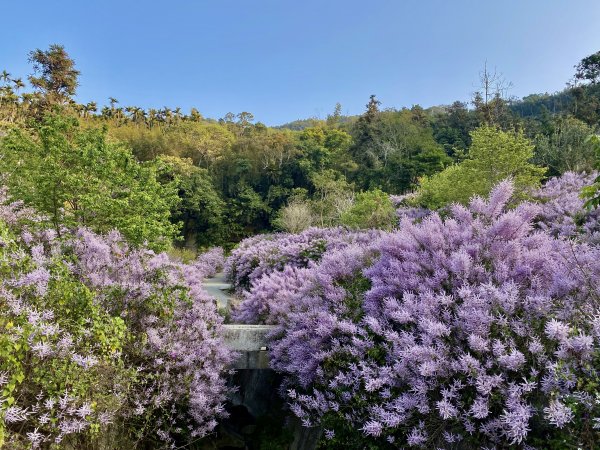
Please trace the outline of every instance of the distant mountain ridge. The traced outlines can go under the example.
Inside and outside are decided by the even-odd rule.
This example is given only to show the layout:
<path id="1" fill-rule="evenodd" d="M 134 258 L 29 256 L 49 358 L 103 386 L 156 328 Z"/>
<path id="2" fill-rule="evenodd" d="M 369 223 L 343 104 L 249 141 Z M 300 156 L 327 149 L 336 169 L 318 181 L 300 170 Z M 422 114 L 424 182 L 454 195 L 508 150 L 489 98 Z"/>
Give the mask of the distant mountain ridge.
<path id="1" fill-rule="evenodd" d="M 508 101 L 509 107 L 512 113 L 519 117 L 526 118 L 540 119 L 545 115 L 577 114 L 579 108 L 582 104 L 593 110 L 588 113 L 600 113 L 600 85 L 594 84 L 581 86 L 569 87 L 554 93 L 537 93 L 528 95 L 520 99 L 513 99 Z M 314 118 L 298 119 L 272 128 L 289 129 L 297 132 L 325 122 L 327 120 Z M 445 114 L 451 105 L 438 105 L 423 109 L 429 115 Z M 357 120 L 360 115 L 340 116 L 338 124 L 350 124 Z"/>

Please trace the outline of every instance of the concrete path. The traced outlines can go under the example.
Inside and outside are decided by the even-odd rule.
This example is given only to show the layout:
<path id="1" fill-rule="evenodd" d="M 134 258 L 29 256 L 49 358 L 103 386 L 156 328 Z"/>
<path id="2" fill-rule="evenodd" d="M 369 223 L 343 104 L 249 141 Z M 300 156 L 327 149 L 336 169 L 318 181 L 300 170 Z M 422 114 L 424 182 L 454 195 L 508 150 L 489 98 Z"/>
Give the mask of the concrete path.
<path id="1" fill-rule="evenodd" d="M 236 369 L 269 369 L 268 357 L 267 334 L 275 327 L 264 325 L 227 324 L 223 326 L 225 344 L 231 349 L 237 352 L 239 356 L 232 366 Z M 229 310 L 235 297 L 231 292 L 231 284 L 227 282 L 224 273 L 218 273 L 213 277 L 205 279 L 203 285 L 208 294 L 217 300 L 218 308 L 224 310 Z"/>
<path id="2" fill-rule="evenodd" d="M 221 272 L 217 274 L 211 278 L 205 279 L 203 285 L 206 291 L 217 300 L 218 306 L 220 308 L 226 309 L 229 307 L 232 296 L 229 292 L 231 288 L 231 284 L 225 280 L 225 274 Z"/>

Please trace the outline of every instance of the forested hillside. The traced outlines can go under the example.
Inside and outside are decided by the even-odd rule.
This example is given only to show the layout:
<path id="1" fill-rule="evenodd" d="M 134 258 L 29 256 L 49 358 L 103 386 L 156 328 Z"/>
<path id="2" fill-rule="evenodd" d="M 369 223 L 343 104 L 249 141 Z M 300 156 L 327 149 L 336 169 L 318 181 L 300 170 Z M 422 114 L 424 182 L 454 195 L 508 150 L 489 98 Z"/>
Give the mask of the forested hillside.
<path id="1" fill-rule="evenodd" d="M 55 223 L 80 223 L 102 232 L 115 226 L 135 242 L 148 241 L 163 249 L 174 238 L 177 245 L 192 248 L 232 244 L 245 237 L 270 230 L 342 225 L 350 207 L 361 200 L 359 193 L 369 191 L 400 195 L 415 191 L 424 180 L 469 158 L 473 131 L 489 126 L 491 135 L 520 135 L 534 146 L 530 161 L 547 169 L 542 178 L 569 170 L 592 171 L 596 155 L 587 137 L 595 133 L 600 122 L 600 95 L 592 60 L 577 67 L 576 83 L 556 94 L 531 95 L 519 100 L 507 99 L 502 81 L 485 70 L 481 75 L 482 87 L 468 103 L 458 101 L 448 106 L 424 109 L 417 105 L 382 109 L 380 101 L 372 95 L 361 117 L 343 117 L 339 103 L 326 120 L 308 119 L 278 127 L 266 127 L 249 112 L 231 113 L 217 120 L 203 117 L 199 108 L 186 112 L 175 106 L 147 110 L 109 98 L 106 106 L 98 107 L 104 99 L 80 105 L 75 98 L 79 74 L 76 64 L 62 46 L 55 45 L 46 50 L 36 50 L 31 53 L 32 75 L 2 72 L 0 95 L 0 121 L 3 155 L 1 163 L 11 192 L 49 215 Z M 101 192 L 111 192 L 110 199 L 103 198 Z"/>

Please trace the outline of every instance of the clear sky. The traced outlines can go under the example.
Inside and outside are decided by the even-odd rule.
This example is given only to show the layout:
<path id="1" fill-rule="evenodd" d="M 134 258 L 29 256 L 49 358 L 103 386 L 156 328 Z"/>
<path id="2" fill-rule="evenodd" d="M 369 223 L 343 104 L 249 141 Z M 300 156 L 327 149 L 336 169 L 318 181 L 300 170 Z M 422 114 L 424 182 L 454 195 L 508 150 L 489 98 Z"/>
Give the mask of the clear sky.
<path id="1" fill-rule="evenodd" d="M 109 95 L 117 98 L 122 106 L 198 108 L 205 117 L 219 118 L 231 112 L 249 111 L 266 124 L 275 125 L 299 118 L 325 117 L 339 101 L 345 114 L 361 114 L 370 94 L 376 94 L 385 107 L 430 106 L 469 99 L 485 61 L 513 83 L 512 96 L 561 90 L 574 71 L 573 66 L 583 57 L 600 50 L 600 0 L 317 0 L 241 0 L 237 1 L 171 0 L 107 0 L 91 1 L 3 1 L 0 9 L 3 19 L 0 28 L 0 68 L 24 77 L 31 72 L 26 53 L 56 43 L 63 44 L 81 71 L 78 101 L 106 104 Z"/>

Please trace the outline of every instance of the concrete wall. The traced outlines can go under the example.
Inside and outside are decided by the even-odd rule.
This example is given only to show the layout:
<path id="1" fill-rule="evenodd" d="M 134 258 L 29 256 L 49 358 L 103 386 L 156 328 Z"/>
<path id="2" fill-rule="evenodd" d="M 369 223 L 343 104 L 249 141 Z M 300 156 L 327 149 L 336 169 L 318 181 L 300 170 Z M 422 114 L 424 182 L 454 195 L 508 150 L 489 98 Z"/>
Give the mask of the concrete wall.
<path id="1" fill-rule="evenodd" d="M 244 407 L 253 418 L 276 414 L 289 414 L 284 410 L 285 406 L 278 394 L 281 377 L 269 368 L 268 352 L 269 348 L 268 335 L 276 327 L 265 325 L 253 325 L 229 324 L 224 326 L 224 336 L 226 345 L 240 354 L 232 367 L 237 369 L 230 379 L 231 384 L 239 388 L 230 395 L 229 403 L 236 407 Z M 302 427 L 300 421 L 291 415 L 288 420 L 294 436 L 293 441 L 287 449 L 292 450 L 314 450 L 319 440 L 322 430 L 318 428 L 308 428 Z"/>
<path id="2" fill-rule="evenodd" d="M 267 335 L 276 327 L 267 325 L 255 325 L 229 324 L 224 326 L 224 337 L 226 345 L 233 350 L 237 351 L 239 355 L 232 368 L 239 369 L 269 369 L 268 348 L 268 342 Z"/>

